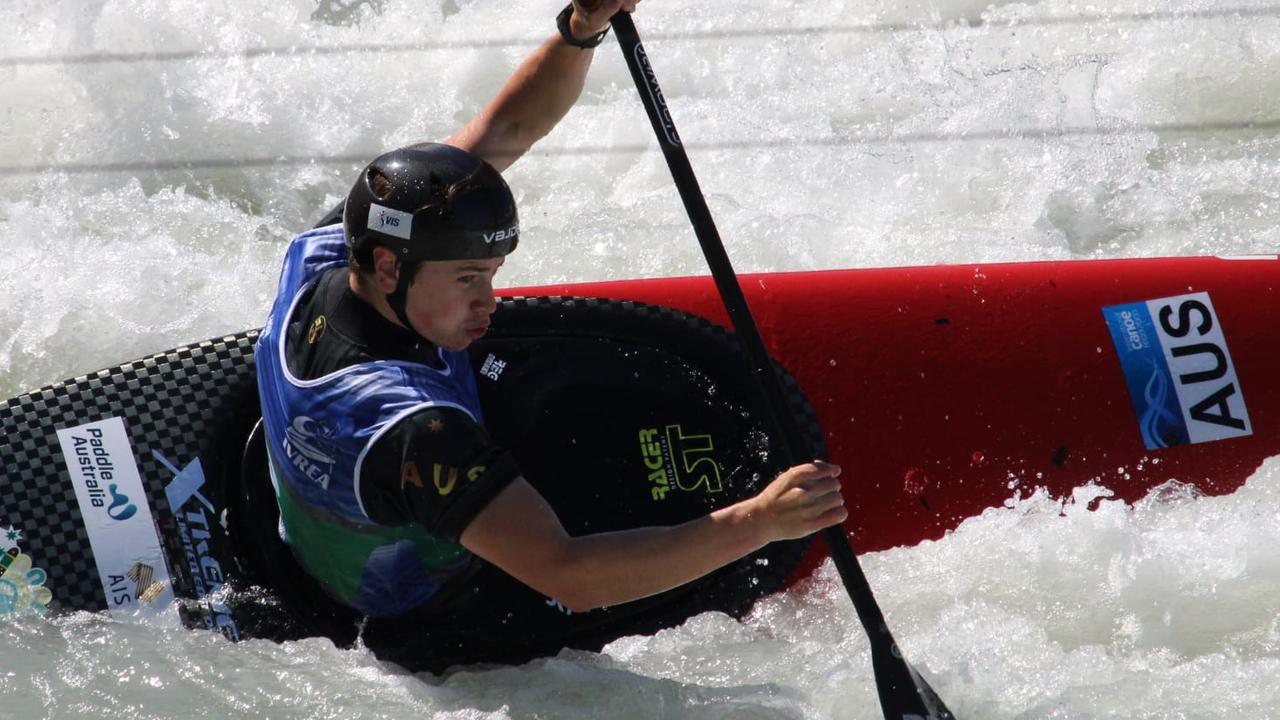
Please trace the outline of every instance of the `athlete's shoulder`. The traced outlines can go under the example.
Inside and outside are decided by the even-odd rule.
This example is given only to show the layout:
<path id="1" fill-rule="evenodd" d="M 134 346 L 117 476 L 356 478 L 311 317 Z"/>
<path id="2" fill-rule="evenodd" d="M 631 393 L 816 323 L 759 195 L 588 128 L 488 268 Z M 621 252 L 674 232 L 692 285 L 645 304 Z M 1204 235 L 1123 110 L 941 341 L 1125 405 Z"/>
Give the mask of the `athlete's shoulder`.
<path id="1" fill-rule="evenodd" d="M 416 458 L 427 462 L 431 465 L 439 465 L 465 471 L 471 462 L 493 443 L 486 431 L 467 409 L 448 403 L 433 403 L 419 408 L 415 411 L 399 418 L 374 443 L 380 454 L 394 459 Z"/>
<path id="2" fill-rule="evenodd" d="M 416 520 L 439 537 L 456 539 L 474 517 L 487 503 L 521 473 L 508 452 L 494 444 L 483 427 L 464 409 L 448 404 L 428 405 L 400 419 L 373 443 L 359 472 L 361 503 L 367 515 L 376 522 L 392 525 Z"/>
<path id="3" fill-rule="evenodd" d="M 487 432 L 469 410 L 450 404 L 434 404 L 425 407 L 401 420 L 404 436 L 409 441 L 426 446 L 438 446 L 443 449 L 463 445 L 489 444 L 490 440 Z"/>

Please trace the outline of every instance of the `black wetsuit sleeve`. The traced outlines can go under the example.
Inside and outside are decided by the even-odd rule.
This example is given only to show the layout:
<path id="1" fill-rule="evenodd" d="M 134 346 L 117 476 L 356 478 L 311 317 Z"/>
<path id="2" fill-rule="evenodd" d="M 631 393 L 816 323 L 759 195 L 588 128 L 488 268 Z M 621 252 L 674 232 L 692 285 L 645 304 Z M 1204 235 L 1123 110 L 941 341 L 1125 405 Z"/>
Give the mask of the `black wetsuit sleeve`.
<path id="1" fill-rule="evenodd" d="M 381 524 L 395 526 L 418 522 L 438 538 L 456 541 L 473 519 L 497 494 L 521 474 L 509 452 L 493 444 L 486 431 L 466 413 L 454 407 L 432 406 L 401 419 L 376 440 L 364 459 L 360 473 L 360 499 L 369 518 Z"/>

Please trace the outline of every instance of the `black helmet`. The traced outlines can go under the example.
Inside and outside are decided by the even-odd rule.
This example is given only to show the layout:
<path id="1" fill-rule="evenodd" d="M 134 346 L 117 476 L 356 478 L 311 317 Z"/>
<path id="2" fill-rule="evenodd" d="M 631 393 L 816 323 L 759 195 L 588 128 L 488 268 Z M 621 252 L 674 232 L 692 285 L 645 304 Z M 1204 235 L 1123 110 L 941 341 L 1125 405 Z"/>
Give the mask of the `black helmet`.
<path id="1" fill-rule="evenodd" d="M 412 265 L 419 261 L 477 259 L 505 256 L 517 247 L 519 233 L 516 206 L 509 188 L 499 173 L 487 162 L 467 151 L 446 144 L 426 143 L 399 148 L 375 159 L 361 173 L 345 202 L 343 220 L 346 241 L 358 263 L 366 269 L 372 265 L 372 247 L 378 243 L 395 251 L 403 264 Z"/>

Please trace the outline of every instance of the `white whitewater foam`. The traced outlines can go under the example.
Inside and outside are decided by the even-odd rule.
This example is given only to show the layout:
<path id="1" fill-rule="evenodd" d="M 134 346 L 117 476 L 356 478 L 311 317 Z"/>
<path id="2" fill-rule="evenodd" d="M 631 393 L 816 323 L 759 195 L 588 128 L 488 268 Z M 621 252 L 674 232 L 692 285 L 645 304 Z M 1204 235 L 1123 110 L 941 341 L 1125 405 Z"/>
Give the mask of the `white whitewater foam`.
<path id="1" fill-rule="evenodd" d="M 1162 255 L 1275 253 L 1280 245 L 1280 110 L 1280 10 L 1260 0 L 1148 2 L 856 0 L 827 8 L 778 0 L 742 0 L 719 14 L 702 5 L 646 0 L 636 19 L 730 253 L 740 271 Z M 0 10 L 0 229 L 0 396 L 262 322 L 286 240 L 341 198 L 361 161 L 394 144 L 445 137 L 480 108 L 533 45 L 550 33 L 559 2 L 352 0 L 198 3 L 187 0 L 8 0 Z M 1084 488 L 1068 503 L 1032 493 L 968 521 L 943 540 L 863 557 L 870 581 L 903 649 L 962 719 L 1280 717 L 1280 560 L 1276 560 L 1279 468 L 1271 461 L 1232 496 L 1196 499 L 1174 485 L 1131 507 Z M 652 637 L 622 638 L 600 654 L 572 653 L 518 667 L 415 677 L 324 641 L 231 644 L 214 636 L 80 615 L 6 623 L 0 636 L 0 718 L 660 718 L 879 718 L 864 635 L 829 565 L 800 591 L 764 601 L 744 623 L 709 614 Z M 525 239 L 501 277 L 509 285 L 703 273 L 702 259 L 615 44 L 601 48 L 581 103 L 508 177 L 519 198 Z"/>

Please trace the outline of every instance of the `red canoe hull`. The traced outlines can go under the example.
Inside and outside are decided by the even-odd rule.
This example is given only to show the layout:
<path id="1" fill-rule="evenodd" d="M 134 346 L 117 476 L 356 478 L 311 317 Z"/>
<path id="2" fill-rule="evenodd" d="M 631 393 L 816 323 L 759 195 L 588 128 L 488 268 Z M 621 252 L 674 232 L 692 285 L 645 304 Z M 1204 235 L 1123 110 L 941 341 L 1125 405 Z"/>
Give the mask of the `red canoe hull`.
<path id="1" fill-rule="evenodd" d="M 1280 454 L 1280 301 L 1280 260 L 1270 257 L 1242 259 L 1198 258 L 1047 262 L 741 275 L 740 280 L 769 351 L 799 382 L 823 425 L 830 459 L 844 466 L 844 492 L 851 515 L 845 526 L 859 553 L 937 539 L 966 519 L 1038 486 L 1060 496 L 1093 482 L 1111 489 L 1119 499 L 1134 500 L 1170 480 L 1190 483 L 1209 494 L 1229 493 L 1240 486 L 1269 455 Z M 1247 407 L 1248 433 L 1222 439 L 1148 450 L 1104 308 L 1165 298 L 1196 296 L 1207 292 L 1235 374 L 1222 377 L 1222 368 L 1172 373 L 1175 382 L 1191 380 Z M 727 326 L 729 321 L 709 276 L 511 289 L 502 295 L 542 294 L 605 297 L 671 306 Z M 1206 315 L 1175 307 L 1164 318 L 1174 330 L 1204 329 Z M 1224 356 L 1201 341 L 1173 351 L 1172 364 Z M 824 555 L 815 549 L 795 577 L 807 575 Z M 1201 412 L 1240 413 L 1211 402 Z"/>

